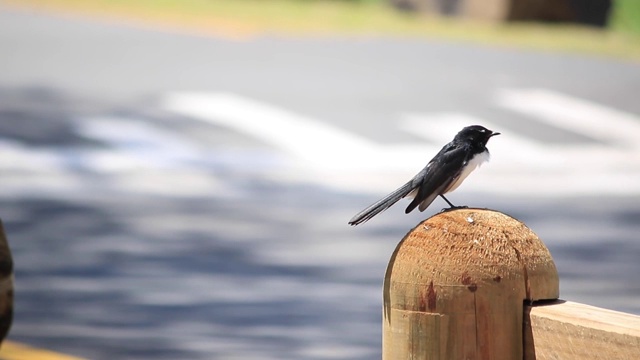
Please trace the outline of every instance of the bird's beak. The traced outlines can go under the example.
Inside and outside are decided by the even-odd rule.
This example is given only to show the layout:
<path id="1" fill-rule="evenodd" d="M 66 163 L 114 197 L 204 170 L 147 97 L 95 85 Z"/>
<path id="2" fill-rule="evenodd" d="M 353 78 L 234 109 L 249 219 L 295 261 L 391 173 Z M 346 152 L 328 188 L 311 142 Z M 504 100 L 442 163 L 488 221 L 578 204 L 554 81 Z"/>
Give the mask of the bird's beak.
<path id="1" fill-rule="evenodd" d="M 502 134 L 498 132 L 494 132 L 489 136 L 491 137 Z"/>

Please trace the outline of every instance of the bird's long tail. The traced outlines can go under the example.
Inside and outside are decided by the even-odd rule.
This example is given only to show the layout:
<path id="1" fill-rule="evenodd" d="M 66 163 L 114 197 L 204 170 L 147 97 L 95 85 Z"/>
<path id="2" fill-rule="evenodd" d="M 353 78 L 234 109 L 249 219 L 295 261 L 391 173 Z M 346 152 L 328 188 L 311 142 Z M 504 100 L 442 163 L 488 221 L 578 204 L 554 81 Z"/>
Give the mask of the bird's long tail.
<path id="1" fill-rule="evenodd" d="M 406 196 L 413 190 L 412 181 L 410 181 L 405 184 L 388 195 L 369 206 L 354 216 L 349 222 L 350 225 L 357 225 L 363 223 L 367 221 L 376 215 L 387 209 L 400 200 Z"/>

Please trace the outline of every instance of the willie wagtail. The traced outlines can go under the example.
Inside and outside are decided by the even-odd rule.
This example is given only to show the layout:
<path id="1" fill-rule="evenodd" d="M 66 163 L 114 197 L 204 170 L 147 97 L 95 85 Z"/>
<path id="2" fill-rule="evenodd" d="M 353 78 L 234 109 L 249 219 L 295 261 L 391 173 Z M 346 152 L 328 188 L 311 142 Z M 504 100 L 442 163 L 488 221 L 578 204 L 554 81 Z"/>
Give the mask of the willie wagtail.
<path id="1" fill-rule="evenodd" d="M 424 211 L 434 200 L 437 196 L 441 196 L 452 209 L 456 207 L 443 195 L 456 189 L 473 170 L 484 162 L 489 160 L 489 151 L 486 146 L 491 137 L 500 134 L 478 125 L 474 125 L 463 128 L 452 141 L 445 145 L 435 157 L 415 176 L 411 180 L 382 199 L 369 206 L 357 214 L 349 221 L 349 225 L 357 225 L 365 222 L 390 207 L 402 198 L 409 196 L 414 198 L 407 208 L 404 213 L 408 213 L 418 207 L 419 211 Z"/>

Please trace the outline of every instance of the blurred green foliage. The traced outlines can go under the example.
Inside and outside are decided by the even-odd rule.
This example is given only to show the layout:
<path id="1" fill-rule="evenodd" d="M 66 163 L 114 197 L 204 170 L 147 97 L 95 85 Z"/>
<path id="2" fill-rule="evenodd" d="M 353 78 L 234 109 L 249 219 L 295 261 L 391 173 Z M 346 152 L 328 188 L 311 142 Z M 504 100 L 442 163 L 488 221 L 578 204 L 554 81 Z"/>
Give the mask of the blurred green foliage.
<path id="1" fill-rule="evenodd" d="M 345 36 L 361 35 L 368 36 L 400 36 L 442 38 L 450 40 L 559 51 L 596 54 L 636 60 L 640 60 L 640 0 L 615 0 L 609 29 L 601 29 L 570 24 L 525 22 L 521 23 L 494 23 L 398 11 L 392 8 L 389 0 L 0 0 L 5 4 L 44 10 L 69 12 L 91 16 L 125 19 L 129 21 L 139 21 L 161 27 L 186 29 L 234 38 L 245 38 L 267 33 L 274 34 Z"/>
<path id="2" fill-rule="evenodd" d="M 611 20 L 611 26 L 612 30 L 632 33 L 640 35 L 640 0 L 614 0 L 614 7 Z"/>
<path id="3" fill-rule="evenodd" d="M 613 10 L 610 16 L 610 28 L 615 31 L 621 31 L 640 35 L 640 0 L 613 0 Z M 380 4 L 389 3 L 389 0 L 297 0 L 305 2 L 322 1 L 330 1 L 360 4 Z"/>

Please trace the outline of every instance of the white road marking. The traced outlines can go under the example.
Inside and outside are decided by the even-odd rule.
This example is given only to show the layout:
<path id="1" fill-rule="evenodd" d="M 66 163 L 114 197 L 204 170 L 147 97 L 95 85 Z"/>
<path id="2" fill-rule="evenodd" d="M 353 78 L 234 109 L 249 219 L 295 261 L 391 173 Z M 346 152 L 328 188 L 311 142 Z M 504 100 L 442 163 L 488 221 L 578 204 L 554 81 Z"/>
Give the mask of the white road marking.
<path id="1" fill-rule="evenodd" d="M 412 133 L 433 140 L 433 133 L 427 129 L 443 128 L 458 129 L 470 124 L 482 124 L 493 130 L 499 130 L 503 135 L 492 138 L 488 146 L 492 155 L 491 163 L 483 168 L 490 168 L 490 172 L 484 169 L 474 172 L 473 182 L 466 182 L 462 188 L 507 194 L 569 196 L 580 195 L 623 194 L 640 194 L 640 151 L 636 149 L 623 148 L 613 145 L 589 145 L 585 144 L 573 145 L 552 145 L 537 143 L 501 129 L 489 121 L 463 114 L 409 114 L 402 123 L 403 129 Z"/>
<path id="2" fill-rule="evenodd" d="M 109 146 L 73 148 L 55 147 L 44 149 L 28 147 L 9 139 L 0 139 L 0 168 L 13 175 L 5 177 L 5 183 L 11 181 L 10 192 L 33 187 L 34 179 L 48 179 L 48 185 L 38 188 L 54 191 L 79 189 L 81 179 L 68 170 L 78 169 L 109 175 L 109 185 L 122 190 L 168 192 L 189 177 L 189 184 L 175 195 L 192 196 L 202 192 L 231 194 L 232 188 L 206 181 L 214 169 L 222 168 L 254 173 L 282 181 L 311 182 L 347 191 L 386 193 L 393 190 L 418 172 L 463 126 L 479 123 L 504 134 L 490 140 L 491 162 L 475 172 L 457 191 L 474 191 L 504 195 L 559 196 L 621 194 L 640 195 L 640 142 L 631 141 L 640 137 L 640 121 L 637 117 L 559 94 L 537 91 L 504 90 L 497 98 L 500 105 L 519 112 L 529 111 L 520 102 L 535 104 L 527 115 L 542 119 L 556 126 L 573 130 L 573 124 L 586 124 L 581 131 L 601 143 L 556 145 L 543 144 L 521 135 L 510 133 L 487 120 L 462 113 L 427 114 L 413 113 L 403 115 L 399 125 L 401 129 L 429 140 L 430 143 L 383 145 L 323 122 L 265 103 L 226 93 L 170 93 L 160 105 L 164 108 L 214 125 L 227 127 L 256 138 L 282 151 L 223 155 L 224 150 L 196 142 L 187 136 L 164 129 L 145 119 L 95 117 L 76 122 L 76 132 L 83 137 L 95 139 Z M 164 183 L 148 184 L 146 174 L 166 173 Z M 608 130 L 595 120 L 594 113 L 602 123 L 620 128 Z M 102 186 L 86 183 L 86 189 Z M 51 188 L 53 178 L 61 179 Z"/>
<path id="3" fill-rule="evenodd" d="M 357 135 L 342 131 L 325 123 L 293 113 L 281 108 L 251 100 L 233 94 L 221 93 L 176 93 L 168 96 L 165 100 L 165 108 L 198 119 L 214 124 L 228 127 L 284 150 L 295 157 L 316 167 L 343 167 L 354 160 L 348 161 L 347 157 L 365 162 L 372 157 L 367 155 L 377 152 L 378 146 L 372 142 Z"/>
<path id="4" fill-rule="evenodd" d="M 503 89 L 496 95 L 496 103 L 501 107 L 530 116 L 534 116 L 539 121 L 593 138 L 602 140 L 615 145 L 633 148 L 640 148 L 640 117 L 585 100 L 576 98 L 546 89 Z"/>
<path id="5" fill-rule="evenodd" d="M 291 169 L 277 173 L 278 178 L 284 180 L 301 180 L 314 182 L 349 191 L 379 191 L 399 182 L 408 174 L 417 173 L 426 162 L 424 154 L 434 154 L 438 149 L 432 146 L 420 144 L 404 144 L 393 146 L 382 146 L 360 136 L 350 133 L 328 124 L 269 104 L 226 93 L 174 93 L 167 96 L 163 103 L 165 109 L 219 126 L 225 126 L 258 139 L 286 152 L 293 161 Z M 363 181 L 363 174 L 373 174 L 367 178 Z"/>
<path id="6" fill-rule="evenodd" d="M 526 158 L 528 163 L 532 162 L 539 168 L 556 168 L 562 164 L 559 164 L 556 157 L 549 157 L 541 144 L 516 134 L 507 132 L 488 120 L 462 113 L 445 113 L 429 114 L 409 113 L 403 115 L 400 124 L 400 129 L 435 143 L 444 144 L 450 141 L 457 132 L 465 126 L 477 124 L 485 126 L 491 130 L 500 132 L 502 134 L 490 140 L 489 147 L 492 156 L 497 155 L 500 160 L 509 162 L 511 167 L 516 167 Z M 512 149 L 518 149 L 517 153 Z"/>
<path id="7" fill-rule="evenodd" d="M 100 141 L 111 146 L 109 148 L 82 152 L 85 158 L 83 166 L 92 170 L 109 172 L 113 171 L 134 170 L 142 167 L 165 168 L 173 168 L 177 164 L 187 164 L 201 160 L 201 150 L 189 141 L 140 119 L 111 117 L 94 117 L 77 122 L 76 132 L 86 138 Z"/>
<path id="8" fill-rule="evenodd" d="M 489 121 L 464 114 L 405 114 L 400 128 L 439 144 L 447 143 L 464 125 L 481 124 L 504 134 L 491 140 L 492 162 L 481 170 L 474 172 L 473 181 L 467 181 L 460 189 L 503 194 L 562 196 L 598 194 L 640 194 L 640 154 L 636 148 L 630 148 L 630 133 L 637 131 L 634 116 L 622 115 L 614 110 L 555 94 L 542 96 L 538 93 L 539 100 L 528 115 L 544 117 L 544 121 L 562 122 L 562 127 L 570 128 L 581 116 L 574 115 L 567 120 L 566 113 L 572 113 L 571 108 L 576 106 L 576 112 L 587 117 L 587 135 L 596 139 L 602 139 L 598 134 L 601 130 L 606 140 L 624 141 L 624 147 L 604 143 L 595 145 L 553 146 L 539 143 L 522 136 L 504 131 Z M 397 145 L 381 145 L 323 122 L 270 105 L 234 95 L 217 93 L 173 93 L 164 100 L 164 107 L 175 112 L 251 135 L 286 152 L 298 162 L 282 176 L 296 180 L 311 181 L 349 191 L 391 191 L 415 174 L 439 149 L 441 145 L 433 146 L 411 144 Z M 592 110 L 605 119 L 613 118 L 616 124 L 623 127 L 622 131 L 605 131 L 589 114 Z M 508 103 L 507 98 L 522 94 L 506 89 L 497 100 L 503 106 Z M 551 109 L 544 108 L 547 102 Z"/>

